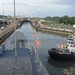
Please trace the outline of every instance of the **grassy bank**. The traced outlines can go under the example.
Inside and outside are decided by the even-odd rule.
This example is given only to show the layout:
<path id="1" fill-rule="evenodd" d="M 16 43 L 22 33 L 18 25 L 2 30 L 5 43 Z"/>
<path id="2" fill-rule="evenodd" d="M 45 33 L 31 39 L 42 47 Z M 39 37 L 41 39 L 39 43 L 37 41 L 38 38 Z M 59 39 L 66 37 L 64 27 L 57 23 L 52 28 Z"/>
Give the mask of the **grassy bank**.
<path id="1" fill-rule="evenodd" d="M 59 28 L 64 29 L 68 29 L 73 30 L 74 34 L 75 32 L 75 27 L 74 29 L 73 25 L 69 25 L 61 24 L 56 24 L 55 22 L 49 21 L 45 21 L 41 23 L 45 26 L 48 26 L 59 29 Z"/>

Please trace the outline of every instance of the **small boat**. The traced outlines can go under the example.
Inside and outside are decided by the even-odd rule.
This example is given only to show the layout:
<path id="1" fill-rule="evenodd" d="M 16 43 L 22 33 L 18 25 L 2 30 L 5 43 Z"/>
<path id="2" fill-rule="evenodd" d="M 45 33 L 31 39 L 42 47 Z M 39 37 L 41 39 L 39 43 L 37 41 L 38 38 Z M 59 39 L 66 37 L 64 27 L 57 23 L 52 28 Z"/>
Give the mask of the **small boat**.
<path id="1" fill-rule="evenodd" d="M 48 50 L 48 54 L 49 54 L 51 58 L 58 60 L 71 60 L 75 59 L 75 39 L 73 35 L 69 35 L 69 36 L 67 40 L 67 44 L 62 43 L 58 48 L 53 48 Z"/>

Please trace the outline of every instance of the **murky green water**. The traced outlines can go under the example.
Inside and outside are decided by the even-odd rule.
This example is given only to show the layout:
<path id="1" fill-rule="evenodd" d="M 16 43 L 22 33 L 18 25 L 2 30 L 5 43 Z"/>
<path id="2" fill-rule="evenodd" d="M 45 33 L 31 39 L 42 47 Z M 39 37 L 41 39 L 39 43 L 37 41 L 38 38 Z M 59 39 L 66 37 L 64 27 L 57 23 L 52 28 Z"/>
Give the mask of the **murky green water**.
<path id="1" fill-rule="evenodd" d="M 39 52 L 40 56 L 40 58 L 48 71 L 50 75 L 75 75 L 75 61 L 59 61 L 51 59 L 48 55 L 48 49 L 55 47 L 56 47 L 62 43 L 64 42 L 65 44 L 67 42 L 67 38 L 60 35 L 52 34 L 51 33 L 49 34 L 44 33 L 40 32 L 35 32 L 37 31 L 33 29 L 29 23 L 25 23 L 25 25 L 24 23 L 21 29 L 24 33 L 26 37 L 29 41 L 30 42 L 35 45 L 35 46 Z"/>

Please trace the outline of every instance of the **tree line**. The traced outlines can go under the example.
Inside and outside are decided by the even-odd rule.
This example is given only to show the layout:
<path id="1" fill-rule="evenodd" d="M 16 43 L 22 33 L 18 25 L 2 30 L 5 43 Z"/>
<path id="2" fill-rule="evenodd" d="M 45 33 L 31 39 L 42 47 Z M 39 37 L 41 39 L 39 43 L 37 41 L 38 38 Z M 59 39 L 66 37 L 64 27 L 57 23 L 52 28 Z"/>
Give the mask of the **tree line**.
<path id="1" fill-rule="evenodd" d="M 5 16 L 1 15 L 0 14 L 0 18 L 3 19 L 3 17 L 6 18 L 8 17 L 4 15 Z"/>
<path id="2" fill-rule="evenodd" d="M 48 16 L 43 19 L 47 20 L 54 21 L 57 23 L 63 23 L 67 25 L 71 25 L 75 24 L 75 17 L 68 17 L 66 14 L 65 16 L 59 17 L 58 16 L 52 17 Z"/>

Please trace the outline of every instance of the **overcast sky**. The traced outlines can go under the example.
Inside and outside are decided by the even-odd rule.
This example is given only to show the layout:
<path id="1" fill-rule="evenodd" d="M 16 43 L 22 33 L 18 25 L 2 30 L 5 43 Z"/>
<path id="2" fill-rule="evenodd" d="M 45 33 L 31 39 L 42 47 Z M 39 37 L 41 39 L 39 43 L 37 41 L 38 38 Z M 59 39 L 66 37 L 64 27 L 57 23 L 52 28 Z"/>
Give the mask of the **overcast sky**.
<path id="1" fill-rule="evenodd" d="M 62 16 L 66 15 L 71 16 L 75 16 L 75 0 L 15 0 L 16 2 L 16 15 L 18 15 L 25 16 L 23 15 L 28 16 L 34 17 L 32 16 L 36 17 L 41 16 L 39 17 L 53 16 Z M 3 5 L 1 4 L 4 4 L 4 14 L 6 15 L 12 15 L 13 17 L 13 6 L 14 0 L 0 0 L 1 1 L 0 4 L 0 15 L 2 15 L 3 13 Z"/>

